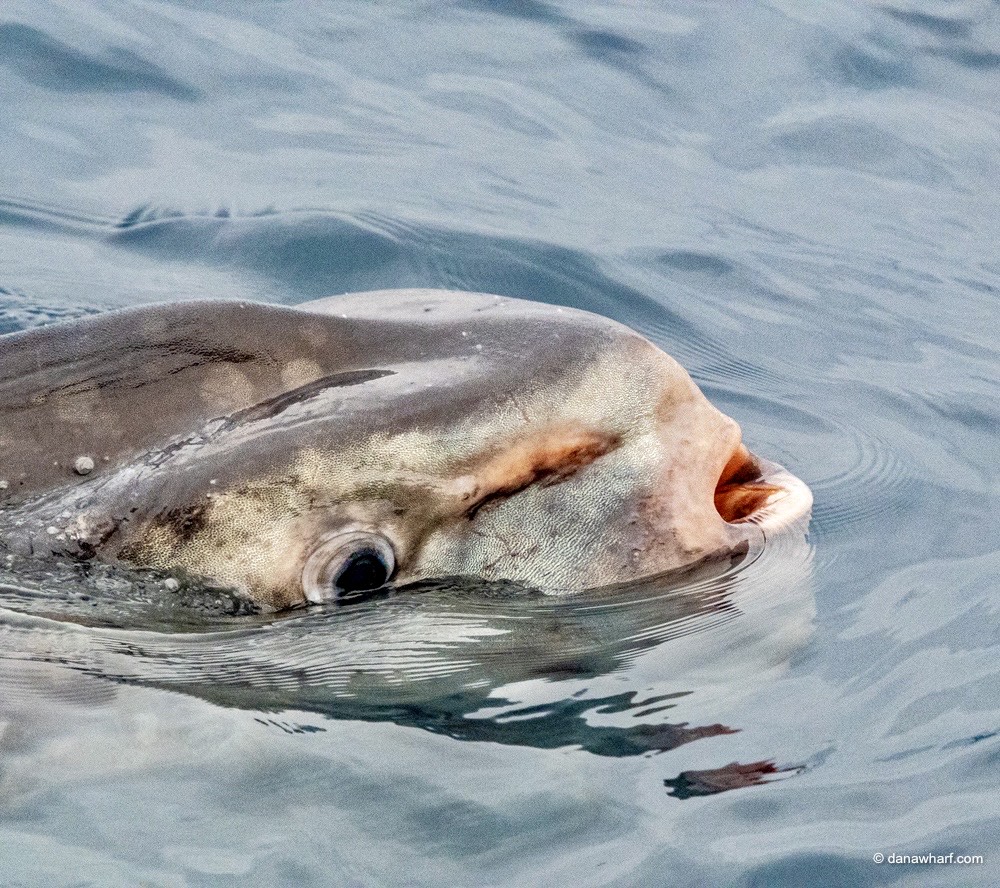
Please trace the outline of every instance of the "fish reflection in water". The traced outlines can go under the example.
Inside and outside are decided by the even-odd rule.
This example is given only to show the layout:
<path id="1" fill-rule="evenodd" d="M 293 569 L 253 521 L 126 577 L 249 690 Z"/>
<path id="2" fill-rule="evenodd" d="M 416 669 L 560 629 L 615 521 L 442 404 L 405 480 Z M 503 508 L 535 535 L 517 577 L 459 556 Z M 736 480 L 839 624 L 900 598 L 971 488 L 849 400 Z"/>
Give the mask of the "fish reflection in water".
<path id="1" fill-rule="evenodd" d="M 231 615 L 225 595 L 203 595 L 201 609 L 190 606 L 198 592 L 165 591 L 159 578 L 107 568 L 82 567 L 74 577 L 10 575 L 0 585 L 0 676 L 10 692 L 0 703 L 0 717 L 13 727 L 0 740 L 0 762 L 21 754 L 24 769 L 5 767 L 4 795 L 11 793 L 11 773 L 30 783 L 55 755 L 63 778 L 95 759 L 83 752 L 67 761 L 66 745 L 129 749 L 121 723 L 106 726 L 109 735 L 73 734 L 78 707 L 107 706 L 126 685 L 174 691 L 227 709 L 249 712 L 262 724 L 297 733 L 323 730 L 297 714 L 314 713 L 325 719 L 392 723 L 454 738 L 544 749 L 577 748 L 598 756 L 623 757 L 661 753 L 698 739 L 735 733 L 739 727 L 707 719 L 697 725 L 669 714 L 693 696 L 709 707 L 770 682 L 809 635 L 814 608 L 809 579 L 811 553 L 802 536 L 780 544 L 755 547 L 726 559 L 623 587 L 559 597 L 535 593 L 515 585 L 460 579 L 422 583 L 344 604 L 282 615 Z M 772 780 L 783 768 L 768 761 L 722 767 L 719 774 L 686 772 L 665 783 L 679 799 Z M 143 724 L 143 749 L 166 757 L 176 745 L 155 739 L 157 733 L 176 735 L 177 726 Z M 638 684 L 629 674 L 636 662 L 654 657 L 656 685 Z M 127 751 L 118 760 L 98 755 L 107 768 L 126 768 Z"/>
<path id="2" fill-rule="evenodd" d="M 764 760 L 746 764 L 734 762 L 717 769 L 694 770 L 681 772 L 675 779 L 667 779 L 663 782 L 670 790 L 669 794 L 679 799 L 716 794 L 734 789 L 760 785 L 775 775 L 801 770 L 794 768 L 778 768 L 773 761 Z"/>

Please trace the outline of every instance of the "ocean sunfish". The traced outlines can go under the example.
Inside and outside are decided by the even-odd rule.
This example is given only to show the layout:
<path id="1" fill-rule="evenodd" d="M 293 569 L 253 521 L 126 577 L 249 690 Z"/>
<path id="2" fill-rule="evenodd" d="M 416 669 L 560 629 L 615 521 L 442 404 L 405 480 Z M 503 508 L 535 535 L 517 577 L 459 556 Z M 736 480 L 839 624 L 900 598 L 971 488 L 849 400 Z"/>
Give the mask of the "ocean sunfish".
<path id="1" fill-rule="evenodd" d="M 349 294 L 289 307 L 233 301 L 193 301 L 133 308 L 0 337 L 0 555 L 118 562 L 237 591 L 265 608 L 283 609 L 430 578 L 473 576 L 549 591 L 570 591 L 629 582 L 733 552 L 785 527 L 804 525 L 812 502 L 808 487 L 784 469 L 747 451 L 737 423 L 716 410 L 674 360 L 630 328 L 588 312 L 494 295 L 411 289 Z"/>

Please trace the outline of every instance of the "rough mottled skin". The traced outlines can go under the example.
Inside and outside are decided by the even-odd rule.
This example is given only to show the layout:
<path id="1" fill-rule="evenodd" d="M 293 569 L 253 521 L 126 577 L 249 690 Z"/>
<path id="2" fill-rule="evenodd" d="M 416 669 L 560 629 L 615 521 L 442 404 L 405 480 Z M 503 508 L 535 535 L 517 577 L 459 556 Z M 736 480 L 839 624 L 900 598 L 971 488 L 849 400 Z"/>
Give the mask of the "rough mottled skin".
<path id="1" fill-rule="evenodd" d="M 96 558 L 191 574 L 241 589 L 267 607 L 303 604 L 302 569 L 323 536 L 352 526 L 387 538 L 396 552 L 395 582 L 469 573 L 563 591 L 614 583 L 683 566 L 801 517 L 810 507 L 809 493 L 797 478 L 745 452 L 737 424 L 712 407 L 678 364 L 629 328 L 589 313 L 489 295 L 406 289 L 335 297 L 290 308 L 235 302 L 189 302 L 123 311 L 0 338 L 0 540 L 12 550 L 48 557 Z M 94 459 L 94 470 L 82 476 L 73 467 L 81 455 Z"/>

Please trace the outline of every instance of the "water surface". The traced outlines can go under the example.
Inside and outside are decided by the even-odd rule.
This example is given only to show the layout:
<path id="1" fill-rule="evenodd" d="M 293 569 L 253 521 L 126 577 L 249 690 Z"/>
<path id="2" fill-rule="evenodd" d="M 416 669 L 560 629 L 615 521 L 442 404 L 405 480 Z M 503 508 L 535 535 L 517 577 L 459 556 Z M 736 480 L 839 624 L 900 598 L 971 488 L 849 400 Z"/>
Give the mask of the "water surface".
<path id="1" fill-rule="evenodd" d="M 816 502 L 808 545 L 767 548 L 719 569 L 572 601 L 525 597 L 464 583 L 276 619 L 232 614 L 224 602 L 178 602 L 153 581 L 5 568 L 0 580 L 0 882 L 11 885 L 992 885 L 1000 881 L 1000 672 L 997 298 L 1000 291 L 1000 16 L 995 3 L 549 3 L 536 0 L 440 3 L 195 2 L 191 0 L 8 0 L 0 11 L 0 333 L 144 302 L 213 296 L 295 303 L 339 292 L 410 285 L 481 290 L 592 309 L 634 326 L 683 363 L 717 406 L 740 421 L 751 449 L 782 462 L 813 487 Z M 980 866 L 875 865 L 873 854 L 984 854 Z"/>

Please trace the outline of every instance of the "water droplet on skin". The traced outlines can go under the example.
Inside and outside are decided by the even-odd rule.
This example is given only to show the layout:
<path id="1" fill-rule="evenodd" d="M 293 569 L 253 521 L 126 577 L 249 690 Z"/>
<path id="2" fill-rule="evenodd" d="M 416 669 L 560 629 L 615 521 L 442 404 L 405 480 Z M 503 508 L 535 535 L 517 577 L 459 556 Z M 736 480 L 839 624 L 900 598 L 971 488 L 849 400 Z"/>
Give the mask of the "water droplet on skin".
<path id="1" fill-rule="evenodd" d="M 90 456 L 78 456 L 74 463 L 74 471 L 81 476 L 89 475 L 95 468 L 95 462 Z"/>

